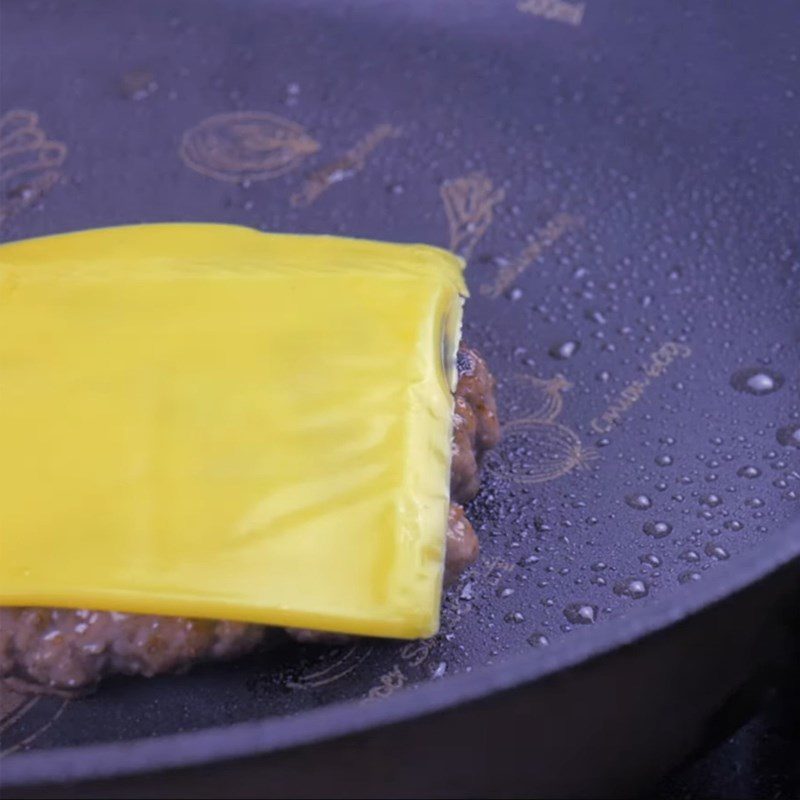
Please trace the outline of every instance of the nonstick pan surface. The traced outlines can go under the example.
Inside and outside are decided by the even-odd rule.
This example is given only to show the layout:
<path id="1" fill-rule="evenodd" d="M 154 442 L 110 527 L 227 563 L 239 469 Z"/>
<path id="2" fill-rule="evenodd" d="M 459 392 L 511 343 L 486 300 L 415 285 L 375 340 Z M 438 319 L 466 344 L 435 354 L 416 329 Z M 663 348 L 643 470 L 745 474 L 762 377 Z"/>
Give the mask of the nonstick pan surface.
<path id="1" fill-rule="evenodd" d="M 109 776 L 308 744 L 512 689 L 670 627 L 726 598 L 737 598 L 741 627 L 770 624 L 776 598 L 748 607 L 746 589 L 797 559 L 800 480 L 800 8 L 790 0 L 761 4 L 505 0 L 414 2 L 21 2 L 2 5 L 3 239 L 119 224 L 184 220 L 240 223 L 271 231 L 322 233 L 439 244 L 466 256 L 471 290 L 464 337 L 484 352 L 497 377 L 505 441 L 486 462 L 483 491 L 468 511 L 482 539 L 482 557 L 444 601 L 441 634 L 424 644 L 366 640 L 340 648 L 295 647 L 151 680 L 111 679 L 90 697 L 73 700 L 4 694 L 1 771 L 9 784 Z M 21 127 L 30 143 L 21 153 L 12 146 Z"/>

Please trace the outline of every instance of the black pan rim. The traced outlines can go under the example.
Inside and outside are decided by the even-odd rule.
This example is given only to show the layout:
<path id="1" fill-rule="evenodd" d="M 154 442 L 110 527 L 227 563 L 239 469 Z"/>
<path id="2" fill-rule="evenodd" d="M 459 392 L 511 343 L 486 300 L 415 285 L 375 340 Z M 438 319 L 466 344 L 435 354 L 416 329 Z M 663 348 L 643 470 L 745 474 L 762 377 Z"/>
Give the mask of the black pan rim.
<path id="1" fill-rule="evenodd" d="M 800 560 L 800 517 L 796 517 L 790 525 L 740 560 L 736 569 L 722 570 L 690 588 L 683 603 L 675 604 L 673 596 L 646 608 L 632 609 L 621 617 L 555 642 L 546 650 L 519 654 L 499 664 L 489 665 L 435 682 L 430 682 L 375 703 L 363 704 L 355 698 L 286 717 L 275 717 L 159 737 L 14 754 L 3 759 L 0 786 L 16 786 L 102 779 L 187 767 L 245 757 L 264 755 L 418 718 L 546 678 L 564 670 L 574 668 L 674 626 L 750 588 L 778 570 Z"/>

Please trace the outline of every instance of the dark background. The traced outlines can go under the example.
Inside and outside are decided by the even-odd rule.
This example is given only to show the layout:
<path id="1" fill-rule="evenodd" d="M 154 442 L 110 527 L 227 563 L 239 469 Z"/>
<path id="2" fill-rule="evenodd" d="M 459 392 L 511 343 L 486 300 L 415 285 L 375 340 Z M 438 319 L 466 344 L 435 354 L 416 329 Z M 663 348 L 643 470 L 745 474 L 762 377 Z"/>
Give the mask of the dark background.
<path id="1" fill-rule="evenodd" d="M 800 796 L 800 698 L 794 681 L 798 662 L 794 659 L 793 668 L 787 665 L 786 680 L 782 688 L 774 690 L 763 702 L 763 710 L 708 753 L 692 759 L 661 782 L 649 798 L 665 800 L 712 798 L 726 798 L 746 800 L 757 798 L 772 798 L 776 800 L 789 800 Z"/>

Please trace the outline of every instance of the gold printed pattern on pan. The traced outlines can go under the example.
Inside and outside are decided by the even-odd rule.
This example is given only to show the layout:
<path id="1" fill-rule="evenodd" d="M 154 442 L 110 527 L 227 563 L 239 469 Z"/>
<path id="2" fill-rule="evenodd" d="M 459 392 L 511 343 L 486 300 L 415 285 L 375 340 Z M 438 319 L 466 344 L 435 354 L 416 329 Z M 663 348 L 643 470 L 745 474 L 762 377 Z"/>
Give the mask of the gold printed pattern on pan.
<path id="1" fill-rule="evenodd" d="M 503 439 L 498 451 L 489 458 L 495 473 L 519 483 L 528 484 L 542 483 L 560 478 L 577 468 L 585 467 L 598 456 L 596 451 L 583 445 L 579 436 L 573 429 L 557 421 L 563 407 L 562 392 L 572 387 L 562 374 L 546 380 L 530 375 L 522 375 L 517 378 L 524 381 L 530 390 L 525 402 L 533 409 L 521 417 L 513 420 L 503 426 Z"/>
<path id="2" fill-rule="evenodd" d="M 384 122 L 371 130 L 337 160 L 315 171 L 309 175 L 301 189 L 292 194 L 290 201 L 292 206 L 297 207 L 309 206 L 334 184 L 354 176 L 365 167 L 369 156 L 384 140 L 398 137 L 401 133 L 401 129 Z"/>
<path id="3" fill-rule="evenodd" d="M 661 376 L 677 358 L 689 358 L 692 352 L 691 347 L 685 344 L 670 341 L 665 343 L 657 350 L 651 353 L 647 364 L 642 366 L 643 376 L 628 383 L 619 393 L 604 412 L 591 420 L 590 427 L 595 433 L 601 434 L 610 432 L 614 426 L 620 425 L 623 417 L 632 406 L 638 403 L 653 380 Z"/>
<path id="4" fill-rule="evenodd" d="M 8 111 L 0 117 L 0 187 L 3 199 L 0 208 L 0 223 L 38 201 L 56 185 L 61 178 L 60 168 L 67 156 L 68 148 L 64 143 L 50 140 L 39 125 L 38 114 L 29 110 L 17 109 Z"/>
<path id="5" fill-rule="evenodd" d="M 519 11 L 550 20 L 577 26 L 582 23 L 586 8 L 586 2 L 566 2 L 566 0 L 520 0 L 517 5 Z"/>
<path id="6" fill-rule="evenodd" d="M 388 697 L 407 684 L 409 677 L 400 664 L 394 664 L 391 669 L 379 677 L 378 683 L 369 690 L 363 700 L 368 701 Z M 428 661 L 434 649 L 435 640 L 429 639 L 420 639 L 408 642 L 400 649 L 400 658 L 408 668 L 418 668 Z"/>
<path id="7" fill-rule="evenodd" d="M 492 181 L 482 172 L 475 172 L 468 175 L 445 181 L 441 186 L 440 193 L 445 208 L 449 229 L 449 249 L 468 261 L 475 246 L 492 224 L 494 213 L 494 207 L 505 198 L 505 189 L 494 189 Z"/>
<path id="8" fill-rule="evenodd" d="M 378 684 L 369 690 L 364 700 L 369 701 L 388 697 L 407 684 L 408 678 L 397 663 L 389 671 L 380 676 Z"/>
<path id="9" fill-rule="evenodd" d="M 492 282 L 482 285 L 480 289 L 481 294 L 496 299 L 512 286 L 523 273 L 547 250 L 568 232 L 580 228 L 583 224 L 582 218 L 568 213 L 559 213 L 547 222 L 545 226 L 537 231 L 536 235 L 532 242 L 524 248 L 514 260 L 500 269 Z"/>
<path id="10" fill-rule="evenodd" d="M 266 112 L 247 111 L 218 114 L 204 120 L 184 133 L 179 150 L 180 157 L 188 167 L 205 176 L 233 183 L 270 180 L 297 168 L 303 159 L 319 150 L 319 144 L 297 123 Z"/>
<path id="11" fill-rule="evenodd" d="M 358 640 L 355 644 L 343 648 L 326 648 L 324 652 L 324 659 L 323 664 L 303 673 L 300 677 L 288 681 L 286 685 L 293 689 L 315 689 L 335 682 L 343 678 L 358 668 L 372 652 L 372 646 Z"/>
<path id="12" fill-rule="evenodd" d="M 25 685 L 17 687 L 11 680 L 2 680 L 0 686 L 0 757 L 25 749 L 52 726 L 60 717 L 70 701 L 65 698 L 59 699 L 31 693 Z"/>

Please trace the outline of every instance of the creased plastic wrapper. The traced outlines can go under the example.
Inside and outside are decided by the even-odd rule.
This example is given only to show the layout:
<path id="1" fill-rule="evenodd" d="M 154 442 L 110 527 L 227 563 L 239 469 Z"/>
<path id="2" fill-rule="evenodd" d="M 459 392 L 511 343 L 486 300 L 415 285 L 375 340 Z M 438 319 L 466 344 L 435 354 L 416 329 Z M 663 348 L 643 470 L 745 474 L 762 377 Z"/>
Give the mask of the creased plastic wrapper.
<path id="1" fill-rule="evenodd" d="M 388 637 L 428 636 L 437 630 L 447 521 L 455 355 L 465 290 L 460 259 L 435 248 L 324 237 L 272 235 L 234 226 L 177 224 L 104 229 L 13 243 L 0 247 L 0 604 L 68 607 L 225 619 Z"/>

